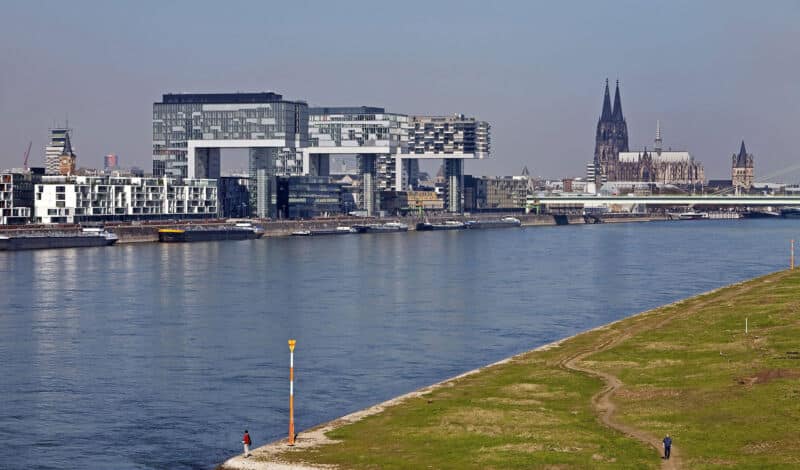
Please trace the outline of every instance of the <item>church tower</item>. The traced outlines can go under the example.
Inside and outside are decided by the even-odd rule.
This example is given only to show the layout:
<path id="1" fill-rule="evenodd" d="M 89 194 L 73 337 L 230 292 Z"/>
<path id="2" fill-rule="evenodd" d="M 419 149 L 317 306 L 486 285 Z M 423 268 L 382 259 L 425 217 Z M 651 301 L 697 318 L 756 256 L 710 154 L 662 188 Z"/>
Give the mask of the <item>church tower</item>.
<path id="1" fill-rule="evenodd" d="M 617 169 L 619 161 L 619 152 L 628 152 L 628 138 L 627 125 L 622 112 L 621 99 L 618 81 L 616 86 L 613 109 L 611 104 L 608 80 L 606 80 L 603 108 L 597 126 L 594 162 L 597 183 L 601 184 L 602 180 L 613 181 L 618 180 Z"/>
<path id="2" fill-rule="evenodd" d="M 740 194 L 749 190 L 753 183 L 754 175 L 754 156 L 747 153 L 744 142 L 742 141 L 739 153 L 732 156 L 732 185 L 736 194 Z"/>

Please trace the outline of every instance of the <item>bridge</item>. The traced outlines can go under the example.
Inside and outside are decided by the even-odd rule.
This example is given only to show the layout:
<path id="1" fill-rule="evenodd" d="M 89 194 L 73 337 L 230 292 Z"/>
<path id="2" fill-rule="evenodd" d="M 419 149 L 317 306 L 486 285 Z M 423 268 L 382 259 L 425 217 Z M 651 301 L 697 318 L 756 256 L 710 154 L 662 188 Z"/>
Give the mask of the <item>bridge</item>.
<path id="1" fill-rule="evenodd" d="M 758 206 L 765 207 L 796 206 L 800 207 L 800 196 L 757 196 L 747 195 L 743 196 L 705 195 L 651 196 L 634 195 L 630 196 L 594 196 L 590 195 L 582 196 L 569 195 L 571 196 L 558 196 L 530 197 L 527 204 L 528 208 L 535 205 L 558 206 L 573 206 L 632 205 L 665 206 L 702 206 L 725 207 L 753 207 Z"/>

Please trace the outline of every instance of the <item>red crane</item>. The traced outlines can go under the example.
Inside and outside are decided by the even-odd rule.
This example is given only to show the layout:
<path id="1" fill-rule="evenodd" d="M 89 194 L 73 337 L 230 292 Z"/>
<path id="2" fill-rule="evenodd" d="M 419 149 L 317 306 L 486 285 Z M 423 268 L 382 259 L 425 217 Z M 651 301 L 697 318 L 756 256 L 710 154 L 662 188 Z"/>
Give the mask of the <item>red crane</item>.
<path id="1" fill-rule="evenodd" d="M 27 171 L 28 169 L 28 161 L 31 148 L 32 144 L 32 140 L 29 144 L 27 149 L 24 155 L 24 163 L 23 161 L 24 170 Z"/>

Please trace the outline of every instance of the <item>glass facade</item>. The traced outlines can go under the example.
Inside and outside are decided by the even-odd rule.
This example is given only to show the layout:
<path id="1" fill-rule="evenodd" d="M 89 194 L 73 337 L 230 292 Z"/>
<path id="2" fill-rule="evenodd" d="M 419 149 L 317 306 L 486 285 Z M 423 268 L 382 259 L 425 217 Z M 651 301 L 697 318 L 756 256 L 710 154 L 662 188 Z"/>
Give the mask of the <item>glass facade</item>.
<path id="1" fill-rule="evenodd" d="M 277 183 L 277 205 L 278 217 L 292 219 L 317 217 L 317 216 L 337 214 L 342 212 L 341 196 L 342 188 L 340 184 L 332 183 L 329 177 L 311 176 L 293 176 L 289 177 L 279 177 Z"/>
<path id="2" fill-rule="evenodd" d="M 306 103 L 299 101 L 287 101 L 279 94 L 268 92 L 264 93 L 177 94 L 164 94 L 161 102 L 153 103 L 153 176 L 188 177 L 187 140 L 240 140 L 244 141 L 263 140 L 282 140 L 286 143 L 277 153 L 285 160 L 270 166 L 283 174 L 302 170 L 302 161 L 293 149 L 306 146 L 308 138 L 308 108 Z"/>

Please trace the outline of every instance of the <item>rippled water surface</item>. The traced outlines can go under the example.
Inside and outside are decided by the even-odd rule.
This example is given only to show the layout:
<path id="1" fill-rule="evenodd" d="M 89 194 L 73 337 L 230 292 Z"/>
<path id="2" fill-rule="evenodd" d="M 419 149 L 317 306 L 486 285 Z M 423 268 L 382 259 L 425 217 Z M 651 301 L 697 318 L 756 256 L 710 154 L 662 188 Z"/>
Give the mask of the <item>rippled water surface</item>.
<path id="1" fill-rule="evenodd" d="M 147 244 L 100 248 L 0 253 L 0 468 L 156 469 L 211 468 L 239 450 L 242 430 L 248 428 L 256 445 L 284 436 L 288 424 L 288 337 L 296 338 L 296 417 L 300 430 L 479 366 L 607 322 L 684 297 L 788 266 L 789 239 L 800 238 L 800 220 L 748 220 L 657 223 L 275 239 L 171 245 Z"/>

